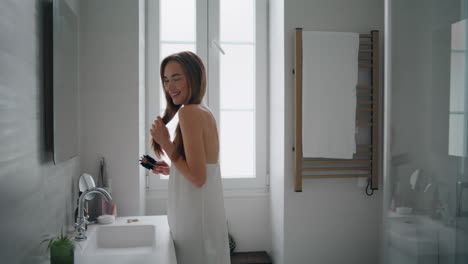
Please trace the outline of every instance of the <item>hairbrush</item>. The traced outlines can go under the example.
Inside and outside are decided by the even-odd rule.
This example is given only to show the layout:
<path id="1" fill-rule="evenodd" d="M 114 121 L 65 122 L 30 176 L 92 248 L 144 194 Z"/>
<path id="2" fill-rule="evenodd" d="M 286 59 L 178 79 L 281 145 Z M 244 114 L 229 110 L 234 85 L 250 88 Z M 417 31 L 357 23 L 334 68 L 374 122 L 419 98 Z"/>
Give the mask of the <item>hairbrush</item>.
<path id="1" fill-rule="evenodd" d="M 148 155 L 143 155 L 140 159 L 140 165 L 142 165 L 144 167 L 149 170 L 153 170 L 154 167 L 157 166 L 156 162 L 153 158 Z"/>

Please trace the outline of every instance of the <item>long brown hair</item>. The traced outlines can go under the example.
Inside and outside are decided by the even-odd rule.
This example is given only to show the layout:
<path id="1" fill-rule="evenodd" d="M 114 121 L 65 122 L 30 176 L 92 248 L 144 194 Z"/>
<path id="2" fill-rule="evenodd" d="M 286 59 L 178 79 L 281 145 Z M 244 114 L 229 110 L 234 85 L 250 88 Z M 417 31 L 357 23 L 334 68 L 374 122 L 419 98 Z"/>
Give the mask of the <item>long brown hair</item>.
<path id="1" fill-rule="evenodd" d="M 188 89 L 188 94 L 186 100 L 183 104 L 185 105 L 190 104 L 200 104 L 205 96 L 206 90 L 206 73 L 204 64 L 200 57 L 194 53 L 189 51 L 184 51 L 167 56 L 161 63 L 160 70 L 160 77 L 166 100 L 166 107 L 162 119 L 165 125 L 172 119 L 180 108 L 182 105 L 175 105 L 172 100 L 169 94 L 164 87 L 164 72 L 167 65 L 170 61 L 178 62 L 181 66 L 187 79 Z M 168 153 L 171 157 L 172 160 L 176 160 L 180 157 L 186 158 L 183 143 L 183 139 L 181 133 L 180 125 L 177 125 L 174 141 L 175 149 L 174 153 Z M 152 147 L 157 157 L 160 158 L 164 155 L 161 146 L 152 139 L 151 140 Z"/>

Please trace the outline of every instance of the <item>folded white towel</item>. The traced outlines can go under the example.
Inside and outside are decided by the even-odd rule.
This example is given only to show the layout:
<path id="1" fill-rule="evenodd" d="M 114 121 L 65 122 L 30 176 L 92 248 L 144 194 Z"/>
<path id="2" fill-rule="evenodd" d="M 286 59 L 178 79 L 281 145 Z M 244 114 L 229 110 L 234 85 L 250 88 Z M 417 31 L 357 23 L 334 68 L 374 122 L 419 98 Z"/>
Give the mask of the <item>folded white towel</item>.
<path id="1" fill-rule="evenodd" d="M 356 89 L 358 74 L 358 62 L 359 34 L 347 32 L 323 32 L 303 31 L 303 38 L 303 123 L 303 157 L 317 157 L 347 159 L 352 159 L 356 150 L 355 135 L 356 101 Z"/>

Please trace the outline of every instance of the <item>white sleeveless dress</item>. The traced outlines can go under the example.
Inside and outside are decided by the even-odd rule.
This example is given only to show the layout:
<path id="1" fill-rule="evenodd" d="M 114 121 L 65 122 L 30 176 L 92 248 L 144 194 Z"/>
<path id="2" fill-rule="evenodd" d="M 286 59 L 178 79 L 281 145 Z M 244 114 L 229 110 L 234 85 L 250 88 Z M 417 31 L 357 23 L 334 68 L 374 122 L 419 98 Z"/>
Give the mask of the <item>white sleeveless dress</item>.
<path id="1" fill-rule="evenodd" d="M 222 184 L 219 163 L 215 164 L 207 164 L 207 178 L 205 183 L 201 188 L 197 188 L 184 177 L 177 169 L 174 165 L 171 165 L 168 191 L 168 220 L 175 247 L 178 264 L 230 264 L 229 245 Z"/>

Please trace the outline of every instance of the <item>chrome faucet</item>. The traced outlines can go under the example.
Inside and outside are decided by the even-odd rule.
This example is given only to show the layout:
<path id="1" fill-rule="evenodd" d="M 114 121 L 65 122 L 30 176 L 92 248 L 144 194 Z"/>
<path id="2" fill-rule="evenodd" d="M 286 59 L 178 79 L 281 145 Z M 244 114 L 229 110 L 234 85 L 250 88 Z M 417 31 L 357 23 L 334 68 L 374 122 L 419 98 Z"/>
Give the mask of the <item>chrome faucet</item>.
<path id="1" fill-rule="evenodd" d="M 83 192 L 80 196 L 78 202 L 78 213 L 75 225 L 75 232 L 77 233 L 75 237 L 75 240 L 79 241 L 83 241 L 87 239 L 85 226 L 88 222 L 84 215 L 84 206 L 85 198 L 89 195 L 94 193 L 102 195 L 105 199 L 105 200 L 109 202 L 113 199 L 112 198 L 108 192 L 104 189 L 99 187 L 92 187 Z"/>

